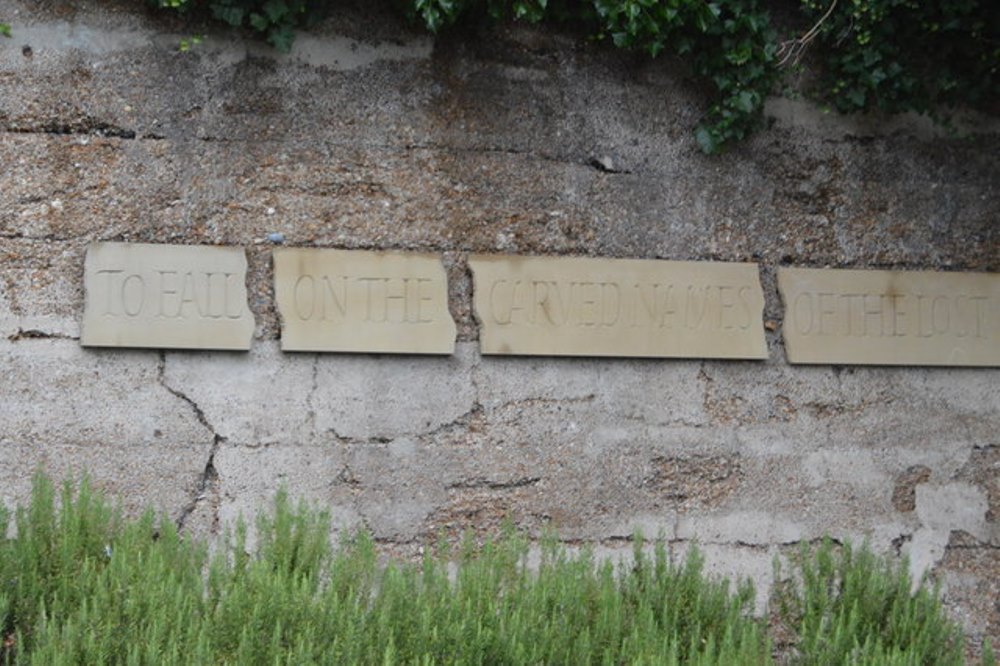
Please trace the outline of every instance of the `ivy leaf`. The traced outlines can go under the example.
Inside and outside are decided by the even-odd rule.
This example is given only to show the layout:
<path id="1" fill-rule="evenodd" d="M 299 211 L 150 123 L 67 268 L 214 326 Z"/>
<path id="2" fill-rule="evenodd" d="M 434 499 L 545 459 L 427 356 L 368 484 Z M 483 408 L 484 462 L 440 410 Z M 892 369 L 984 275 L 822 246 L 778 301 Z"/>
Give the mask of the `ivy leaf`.
<path id="1" fill-rule="evenodd" d="M 752 113 L 755 107 L 756 97 L 751 91 L 742 91 L 733 98 L 733 106 L 738 110 L 744 113 L 748 114 Z"/>
<path id="2" fill-rule="evenodd" d="M 862 56 L 864 66 L 868 69 L 878 62 L 882 60 L 882 54 L 875 48 L 865 49 Z"/>
<path id="3" fill-rule="evenodd" d="M 249 19 L 250 25 L 256 30 L 262 32 L 266 32 L 270 25 L 270 21 L 264 16 L 255 12 L 250 14 Z"/>
<path id="4" fill-rule="evenodd" d="M 865 104 L 866 96 L 864 89 L 860 88 L 853 88 L 846 93 L 847 99 L 855 106 L 859 108 L 863 108 Z"/>
<path id="5" fill-rule="evenodd" d="M 262 8 L 272 23 L 280 23 L 283 18 L 288 14 L 289 9 L 286 3 L 282 0 L 270 0 L 264 4 Z"/>
<path id="6" fill-rule="evenodd" d="M 726 58 L 731 64 L 739 66 L 744 64 L 750 60 L 752 53 L 752 48 L 750 44 L 747 43 L 742 45 L 737 49 L 727 52 L 725 56 Z"/>
<path id="7" fill-rule="evenodd" d="M 714 154 L 718 151 L 719 145 L 714 133 L 704 126 L 699 126 L 695 132 L 695 138 L 703 153 L 708 154 Z"/>
<path id="8" fill-rule="evenodd" d="M 218 19 L 234 27 L 238 27 L 242 25 L 244 14 L 243 8 L 216 4 L 212 4 L 212 9 L 213 15 Z"/>
<path id="9" fill-rule="evenodd" d="M 294 29 L 288 24 L 273 27 L 268 34 L 268 42 L 272 44 L 277 50 L 286 53 L 290 51 L 294 40 L 295 34 Z"/>

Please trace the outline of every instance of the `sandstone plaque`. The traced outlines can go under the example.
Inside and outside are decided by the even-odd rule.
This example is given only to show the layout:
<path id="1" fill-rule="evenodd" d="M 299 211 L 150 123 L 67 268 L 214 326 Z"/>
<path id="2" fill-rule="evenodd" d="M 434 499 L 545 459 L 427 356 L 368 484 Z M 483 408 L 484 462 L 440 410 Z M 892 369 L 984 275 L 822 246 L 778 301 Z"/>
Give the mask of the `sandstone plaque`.
<path id="1" fill-rule="evenodd" d="M 826 364 L 1000 366 L 1000 274 L 782 268 L 778 273 L 778 285 L 785 307 L 783 334 L 788 359 L 791 363 Z"/>
<path id="2" fill-rule="evenodd" d="M 115 243 L 91 243 L 87 250 L 84 275 L 85 309 L 80 342 L 83 346 L 234 350 L 249 350 L 255 323 L 247 305 L 246 275 L 247 263 L 243 249 L 203 246 Z"/>
<path id="3" fill-rule="evenodd" d="M 450 354 L 454 352 L 456 328 L 448 309 L 447 278 L 440 258 L 425 254 L 298 248 L 274 249 L 275 296 L 282 323 L 281 349 L 288 351 L 313 351 L 430 354 Z"/>
<path id="4" fill-rule="evenodd" d="M 474 307 L 479 323 L 482 354 L 522 355 L 760 359 L 768 357 L 762 325 L 763 297 L 756 264 L 736 263 L 497 256 L 473 255 L 469 262 L 474 278 Z"/>

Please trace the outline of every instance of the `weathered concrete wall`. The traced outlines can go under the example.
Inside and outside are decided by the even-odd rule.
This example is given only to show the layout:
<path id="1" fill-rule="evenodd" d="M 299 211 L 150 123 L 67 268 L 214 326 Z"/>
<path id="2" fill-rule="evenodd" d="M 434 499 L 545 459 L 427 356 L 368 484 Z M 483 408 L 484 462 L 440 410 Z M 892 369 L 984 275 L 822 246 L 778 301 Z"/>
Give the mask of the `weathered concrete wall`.
<path id="1" fill-rule="evenodd" d="M 367 525 L 387 547 L 407 551 L 441 531 L 492 530 L 506 513 L 527 530 L 554 523 L 566 538 L 622 549 L 635 528 L 665 535 L 678 552 L 697 540 L 718 572 L 754 575 L 767 588 L 773 555 L 806 538 L 868 536 L 880 550 L 905 553 L 942 577 L 949 602 L 974 638 L 1000 633 L 1000 371 L 984 369 L 791 367 L 784 360 L 774 276 L 777 265 L 1000 270 L 1000 123 L 982 118 L 968 138 L 949 136 L 918 120 L 838 119 L 797 101 L 773 100 L 771 128 L 722 158 L 700 156 L 690 134 L 706 101 L 677 64 L 611 53 L 572 37 L 509 27 L 435 43 L 371 8 L 345 10 L 283 57 L 218 31 L 190 53 L 177 53 L 176 43 L 189 29 L 143 12 L 138 3 L 0 0 L 0 14 L 15 34 L 0 43 L 0 496 L 5 505 L 23 501 L 38 464 L 57 474 L 86 470 L 131 510 L 152 502 L 198 534 L 214 533 L 240 513 L 250 513 L 282 484 L 330 508 L 339 526 Z M 762 264 L 771 361 L 758 362 L 480 358 L 466 257 L 473 252 L 756 261 Z M 267 234 L 282 233 L 288 245 L 430 251 L 444 255 L 460 341 L 454 358 L 280 353 Z M 78 346 L 84 248 L 92 239 L 246 246 L 257 331 L 250 354 L 90 350 Z"/>

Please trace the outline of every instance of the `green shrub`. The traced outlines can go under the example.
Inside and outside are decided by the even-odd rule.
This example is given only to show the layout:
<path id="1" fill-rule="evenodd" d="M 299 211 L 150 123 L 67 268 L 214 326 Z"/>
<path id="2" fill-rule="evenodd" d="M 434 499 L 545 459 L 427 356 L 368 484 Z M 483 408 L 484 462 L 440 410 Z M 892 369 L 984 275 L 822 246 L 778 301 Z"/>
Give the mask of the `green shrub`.
<path id="1" fill-rule="evenodd" d="M 0 662 L 59 664 L 124 663 L 133 664 L 413 663 L 768 663 L 769 649 L 762 624 L 748 614 L 754 591 L 747 583 L 731 594 L 726 583 L 704 579 L 696 552 L 681 566 L 671 565 L 661 544 L 650 557 L 638 542 L 633 562 L 619 568 L 596 562 L 588 550 L 572 556 L 552 538 L 546 541 L 537 572 L 527 567 L 528 542 L 512 532 L 478 550 L 468 543 L 455 557 L 427 555 L 420 564 L 392 562 L 380 567 L 372 538 L 362 533 L 331 549 L 327 517 L 278 494 L 273 512 L 258 517 L 257 546 L 248 554 L 246 528 L 241 525 L 212 559 L 203 546 L 184 540 L 168 520 L 155 521 L 151 512 L 134 521 L 124 521 L 83 482 L 76 493 L 67 483 L 57 504 L 50 481 L 37 476 L 30 505 L 16 512 L 17 537 L 0 541 L 0 631 L 4 639 Z"/>
<path id="2" fill-rule="evenodd" d="M 836 549 L 828 538 L 814 553 L 804 544 L 794 562 L 793 583 L 778 594 L 782 620 L 797 634 L 795 664 L 929 664 L 942 665 L 963 663 L 963 640 L 958 627 L 946 618 L 936 590 L 922 583 L 914 593 L 906 561 L 899 563 L 874 555 L 867 546 L 855 550 L 849 543 Z"/>
<path id="3" fill-rule="evenodd" d="M 681 565 L 672 564 L 661 543 L 650 549 L 637 537 L 632 558 L 616 567 L 585 549 L 573 554 L 549 535 L 542 543 L 539 562 L 528 567 L 529 543 L 509 526 L 499 539 L 478 547 L 469 539 L 453 556 L 444 543 L 418 563 L 380 562 L 372 537 L 362 532 L 330 548 L 328 517 L 278 494 L 273 511 L 258 517 L 256 546 L 248 552 L 246 527 L 241 524 L 211 558 L 204 547 L 180 536 L 172 523 L 147 513 L 137 520 L 124 520 L 83 482 L 76 491 L 65 484 L 58 503 L 51 482 L 38 475 L 29 505 L 15 512 L 16 537 L 6 538 L 7 514 L 0 510 L 0 664 L 69 664 L 396 664 L 770 664 L 773 652 L 763 621 L 751 616 L 754 588 L 747 582 L 731 590 L 727 582 L 707 579 L 696 548 Z M 796 629 L 794 647 L 783 659 L 805 664 L 945 664 L 961 662 L 961 636 L 943 614 L 935 592 L 922 588 L 912 596 L 906 572 L 862 549 L 834 551 L 828 543 L 813 555 L 804 550 L 791 571 L 800 584 L 787 587 L 780 596 L 780 622 Z"/>
<path id="4" fill-rule="evenodd" d="M 41 663 L 124 663 L 130 652 L 141 646 L 156 645 L 184 649 L 189 623 L 185 616 L 197 611 L 205 549 L 182 540 L 171 521 L 155 521 L 151 511 L 135 521 L 124 522 L 83 480 L 75 494 L 69 484 L 64 485 L 57 511 L 53 486 L 44 476 L 35 479 L 30 506 L 16 511 L 16 538 L 0 541 L 0 589 L 6 597 L 6 616 L 1 624 L 7 652 L 26 662 L 26 655 Z"/>

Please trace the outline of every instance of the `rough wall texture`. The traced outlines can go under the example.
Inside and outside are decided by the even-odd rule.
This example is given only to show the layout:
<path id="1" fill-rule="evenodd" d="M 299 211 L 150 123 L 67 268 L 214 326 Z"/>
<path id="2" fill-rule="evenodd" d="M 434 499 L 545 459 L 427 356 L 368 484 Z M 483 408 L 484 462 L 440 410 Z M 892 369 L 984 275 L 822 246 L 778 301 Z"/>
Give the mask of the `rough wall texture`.
<path id="1" fill-rule="evenodd" d="M 573 37 L 504 26 L 435 43 L 364 4 L 343 11 L 284 56 L 217 31 L 191 53 L 177 52 L 186 28 L 145 13 L 139 3 L 0 0 L 0 15 L 15 33 L 0 48 L 0 502 L 22 502 L 38 464 L 57 474 L 87 470 L 131 511 L 151 502 L 195 533 L 210 534 L 266 501 L 281 484 L 330 508 L 339 526 L 366 525 L 386 547 L 406 552 L 440 532 L 491 531 L 506 514 L 527 530 L 554 523 L 566 539 L 595 543 L 611 552 L 626 546 L 635 528 L 666 536 L 677 553 L 696 540 L 717 572 L 754 576 L 766 591 L 773 557 L 802 539 L 868 537 L 879 550 L 910 554 L 914 568 L 939 574 L 949 603 L 974 640 L 1000 631 L 1000 371 L 984 369 L 791 367 L 784 360 L 774 276 L 777 265 L 1000 271 L 1000 123 L 983 119 L 968 138 L 950 137 L 915 119 L 841 119 L 824 115 L 804 102 L 773 100 L 771 128 L 722 158 L 702 157 L 689 134 L 706 102 L 678 64 L 608 52 Z M 756 261 L 762 266 L 771 361 L 761 363 L 480 358 L 466 257 L 473 252 Z M 450 359 L 280 353 L 267 234 L 282 233 L 289 245 L 431 251 L 445 256 L 459 351 Z M 250 354 L 88 350 L 78 346 L 84 248 L 92 239 L 246 246 L 256 335 Z"/>

